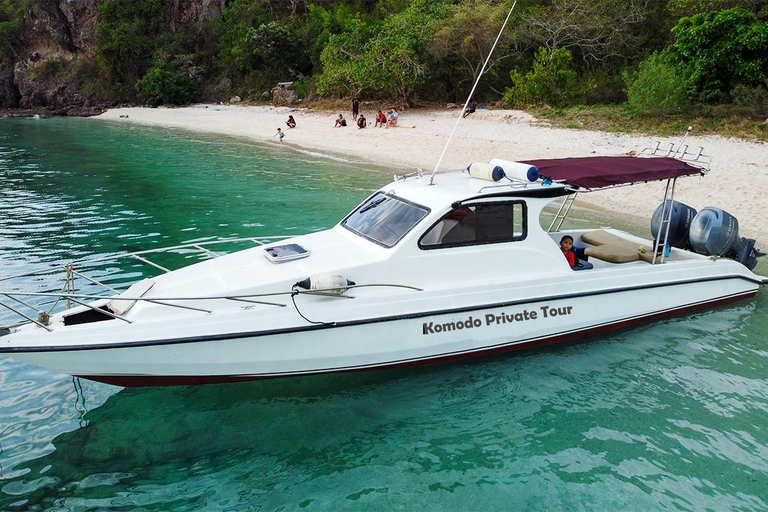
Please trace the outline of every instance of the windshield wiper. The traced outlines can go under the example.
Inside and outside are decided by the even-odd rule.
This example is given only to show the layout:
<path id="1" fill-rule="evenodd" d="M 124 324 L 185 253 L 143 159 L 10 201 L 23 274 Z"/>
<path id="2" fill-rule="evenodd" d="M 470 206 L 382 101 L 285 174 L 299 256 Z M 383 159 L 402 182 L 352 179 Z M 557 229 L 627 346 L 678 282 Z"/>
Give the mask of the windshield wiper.
<path id="1" fill-rule="evenodd" d="M 358 213 L 362 214 L 378 206 L 388 199 L 389 198 L 384 197 L 377 200 L 373 201 L 360 210 Z"/>

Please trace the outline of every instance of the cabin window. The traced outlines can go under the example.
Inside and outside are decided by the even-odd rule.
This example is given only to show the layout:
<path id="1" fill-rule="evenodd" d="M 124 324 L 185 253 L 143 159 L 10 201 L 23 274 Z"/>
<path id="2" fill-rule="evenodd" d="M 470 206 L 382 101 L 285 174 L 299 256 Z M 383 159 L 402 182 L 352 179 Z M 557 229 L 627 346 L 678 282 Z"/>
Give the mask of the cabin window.
<path id="1" fill-rule="evenodd" d="M 525 203 L 520 201 L 499 203 L 484 203 L 464 206 L 454 209 L 429 229 L 419 241 L 419 248 L 426 249 L 517 241 L 525 239 L 527 235 L 527 212 Z"/>
<path id="2" fill-rule="evenodd" d="M 347 229 L 376 243 L 385 247 L 392 247 L 430 212 L 427 208 L 384 193 L 379 192 L 370 197 L 342 221 L 341 225 Z"/>

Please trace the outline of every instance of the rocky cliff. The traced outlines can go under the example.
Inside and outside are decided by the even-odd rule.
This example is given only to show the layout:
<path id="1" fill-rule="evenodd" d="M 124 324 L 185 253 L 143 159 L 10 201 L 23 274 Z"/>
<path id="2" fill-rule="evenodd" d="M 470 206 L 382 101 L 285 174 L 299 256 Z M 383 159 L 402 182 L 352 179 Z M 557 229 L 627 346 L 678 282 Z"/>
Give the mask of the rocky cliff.
<path id="1" fill-rule="evenodd" d="M 94 32 L 99 20 L 99 4 L 107 0 L 52 0 L 45 2 L 33 2 L 25 13 L 23 27 L 17 47 L 13 48 L 13 61 L 0 64 L 0 107 L 7 109 L 44 110 L 59 114 L 86 114 L 91 110 L 102 110 L 105 105 L 80 89 L 77 79 L 78 66 L 94 66 L 96 50 Z M 175 31 L 185 24 L 196 23 L 219 16 L 226 0 L 170 0 L 171 12 L 169 31 Z"/>

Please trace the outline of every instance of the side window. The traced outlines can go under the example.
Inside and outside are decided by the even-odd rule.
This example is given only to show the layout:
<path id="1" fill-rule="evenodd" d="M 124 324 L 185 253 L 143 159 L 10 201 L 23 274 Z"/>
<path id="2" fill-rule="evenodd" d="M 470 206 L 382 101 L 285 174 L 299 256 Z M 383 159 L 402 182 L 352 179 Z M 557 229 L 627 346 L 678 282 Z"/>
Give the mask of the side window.
<path id="1" fill-rule="evenodd" d="M 419 242 L 419 247 L 425 249 L 517 241 L 522 240 L 527 237 L 527 212 L 525 203 L 520 201 L 515 202 L 485 203 L 460 207 L 450 212 L 426 232 Z"/>

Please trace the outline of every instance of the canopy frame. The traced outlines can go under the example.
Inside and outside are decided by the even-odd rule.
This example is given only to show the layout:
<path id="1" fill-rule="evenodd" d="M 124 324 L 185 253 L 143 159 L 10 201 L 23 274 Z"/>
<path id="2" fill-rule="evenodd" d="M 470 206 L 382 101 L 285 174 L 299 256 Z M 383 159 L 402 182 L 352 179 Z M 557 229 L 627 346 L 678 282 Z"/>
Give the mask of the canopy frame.
<path id="1" fill-rule="evenodd" d="M 565 197 L 547 232 L 559 231 L 573 204 L 578 193 L 609 189 L 641 183 L 666 180 L 659 231 L 654 239 L 652 264 L 663 263 L 665 255 L 671 221 L 676 182 L 679 177 L 702 176 L 709 172 L 712 160 L 710 156 L 703 154 L 703 146 L 695 154 L 688 152 L 688 145 L 683 145 L 684 137 L 676 151 L 674 143 L 670 143 L 666 150 L 661 150 L 659 141 L 654 148 L 646 148 L 634 156 L 569 158 L 526 161 L 522 163 L 538 166 L 541 175 L 554 182 L 565 183 L 565 188 L 573 192 Z M 578 167 L 578 172 L 568 172 L 574 167 Z"/>

